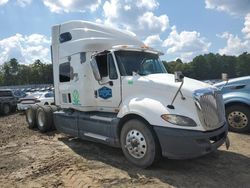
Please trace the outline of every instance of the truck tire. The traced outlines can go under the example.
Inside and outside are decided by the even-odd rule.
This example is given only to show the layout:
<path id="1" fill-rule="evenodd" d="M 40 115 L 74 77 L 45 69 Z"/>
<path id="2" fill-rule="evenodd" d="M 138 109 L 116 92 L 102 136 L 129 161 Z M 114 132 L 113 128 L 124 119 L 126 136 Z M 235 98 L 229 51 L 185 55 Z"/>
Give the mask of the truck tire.
<path id="1" fill-rule="evenodd" d="M 128 161 L 141 168 L 146 168 L 150 166 L 160 158 L 160 148 L 156 138 L 153 132 L 150 127 L 140 120 L 134 119 L 127 121 L 124 125 L 121 131 L 120 141 L 123 152 Z"/>
<path id="2" fill-rule="evenodd" d="M 53 113 L 56 111 L 58 111 L 58 107 L 54 105 L 48 105 L 48 106 L 50 109 L 52 117 L 51 116 L 52 120 L 51 130 L 56 130 L 56 128 L 54 122 Z"/>
<path id="3" fill-rule="evenodd" d="M 11 110 L 11 106 L 8 104 L 3 104 L 2 111 L 3 115 L 7 115 L 10 114 Z"/>
<path id="4" fill-rule="evenodd" d="M 28 126 L 28 128 L 32 129 L 36 127 L 37 126 L 36 117 L 36 113 L 39 106 L 37 105 L 32 105 L 26 110 L 25 115 L 26 113 L 26 119 Z"/>
<path id="5" fill-rule="evenodd" d="M 37 116 L 37 126 L 40 132 L 47 132 L 51 130 L 52 130 L 53 118 L 53 114 L 50 107 L 48 106 L 42 106 L 44 107 L 39 107 L 37 111 L 36 118 Z"/>
<path id="6" fill-rule="evenodd" d="M 250 130 L 250 108 L 246 106 L 242 105 L 233 105 L 226 108 L 226 116 L 227 122 L 229 126 L 229 130 L 235 132 L 241 133 L 245 132 L 249 132 Z"/>

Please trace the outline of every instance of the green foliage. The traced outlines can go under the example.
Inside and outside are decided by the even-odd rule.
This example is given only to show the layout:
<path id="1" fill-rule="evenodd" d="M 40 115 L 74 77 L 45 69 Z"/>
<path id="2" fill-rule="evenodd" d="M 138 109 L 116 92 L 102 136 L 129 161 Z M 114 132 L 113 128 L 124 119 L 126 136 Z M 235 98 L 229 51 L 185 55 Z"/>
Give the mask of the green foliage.
<path id="1" fill-rule="evenodd" d="M 37 60 L 32 64 L 29 65 L 19 64 L 18 60 L 14 58 L 3 64 L 0 68 L 0 86 L 9 85 L 7 86 L 15 85 L 36 84 L 52 84 L 53 82 L 53 75 L 52 64 L 47 64 L 43 63 L 39 60 Z"/>
<path id="2" fill-rule="evenodd" d="M 208 54 L 196 56 L 192 61 L 188 63 L 183 63 L 179 58 L 175 61 L 167 62 L 165 61 L 163 62 L 166 68 L 169 73 L 173 73 L 176 71 L 182 71 L 185 76 L 201 80 L 214 79 L 220 79 L 222 73 L 227 73 L 230 79 L 231 78 L 243 76 L 250 75 L 250 54 L 246 52 L 237 57 L 235 56 L 229 56 L 210 53 Z"/>

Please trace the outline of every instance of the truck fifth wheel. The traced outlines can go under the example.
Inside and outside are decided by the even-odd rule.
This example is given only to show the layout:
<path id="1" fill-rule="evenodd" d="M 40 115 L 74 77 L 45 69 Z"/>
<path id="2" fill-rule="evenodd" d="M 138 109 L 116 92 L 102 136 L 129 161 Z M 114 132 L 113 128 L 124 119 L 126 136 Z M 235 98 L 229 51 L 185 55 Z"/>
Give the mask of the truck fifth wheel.
<path id="1" fill-rule="evenodd" d="M 162 53 L 146 46 L 139 40 L 129 33 L 94 23 L 83 21 L 71 21 L 52 27 L 52 57 L 56 107 L 48 106 L 40 106 L 32 107 L 27 110 L 27 118 L 30 129 L 36 126 L 43 132 L 48 131 L 55 126 L 58 131 L 83 139 L 102 143 L 121 148 L 125 156 L 129 161 L 137 166 L 145 168 L 151 165 L 162 156 L 173 159 L 184 159 L 198 157 L 214 151 L 226 141 L 228 129 L 225 119 L 224 104 L 219 90 L 214 87 L 193 79 L 185 77 L 179 72 L 174 75 L 167 72 L 159 58 Z"/>

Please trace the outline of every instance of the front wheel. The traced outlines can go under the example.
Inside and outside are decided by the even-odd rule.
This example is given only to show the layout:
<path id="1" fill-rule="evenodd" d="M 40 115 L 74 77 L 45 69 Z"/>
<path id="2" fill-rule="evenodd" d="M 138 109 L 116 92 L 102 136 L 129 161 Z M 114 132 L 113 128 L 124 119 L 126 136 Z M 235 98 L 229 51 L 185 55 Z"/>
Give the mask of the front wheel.
<path id="1" fill-rule="evenodd" d="M 121 131 L 120 142 L 121 140 L 121 145 L 123 152 L 125 156 L 128 160 L 129 161 L 135 165 L 142 168 L 146 168 L 152 165 L 160 156 L 160 152 L 159 145 L 156 139 L 155 138 L 153 131 L 150 129 L 149 125 L 147 125 L 141 121 L 134 119 L 127 121 L 124 125 Z"/>
<path id="2" fill-rule="evenodd" d="M 250 108 L 246 106 L 240 105 L 234 105 L 226 108 L 226 118 L 229 126 L 229 130 L 236 132 L 237 132 L 241 133 L 250 131 Z"/>

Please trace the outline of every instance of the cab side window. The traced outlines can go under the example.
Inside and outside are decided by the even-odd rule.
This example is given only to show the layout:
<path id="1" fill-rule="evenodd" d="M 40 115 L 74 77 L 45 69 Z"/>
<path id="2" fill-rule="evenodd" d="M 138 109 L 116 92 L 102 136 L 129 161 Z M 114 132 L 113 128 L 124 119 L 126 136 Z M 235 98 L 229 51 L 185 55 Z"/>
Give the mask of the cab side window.
<path id="1" fill-rule="evenodd" d="M 114 60 L 111 54 L 110 53 L 107 57 L 108 64 L 109 76 L 110 79 L 113 80 L 117 79 L 118 77 L 115 65 Z"/>
<path id="2" fill-rule="evenodd" d="M 64 63 L 63 63 L 59 65 L 59 78 L 60 82 L 69 82 L 70 80 L 70 63 L 68 62 Z"/>
<path id="3" fill-rule="evenodd" d="M 67 32 L 60 34 L 59 40 L 61 44 L 62 43 L 63 43 L 71 40 L 72 38 L 72 37 L 71 33 Z"/>
<path id="4" fill-rule="evenodd" d="M 109 75 L 109 79 L 114 80 L 118 78 L 118 77 L 115 65 L 114 60 L 111 54 L 101 54 L 96 56 L 96 60 L 97 64 L 101 77 L 108 77 Z"/>
<path id="5" fill-rule="evenodd" d="M 97 64 L 101 77 L 106 77 L 108 76 L 108 72 L 107 59 L 107 54 L 103 54 L 105 55 L 100 55 L 96 56 L 96 60 Z"/>

